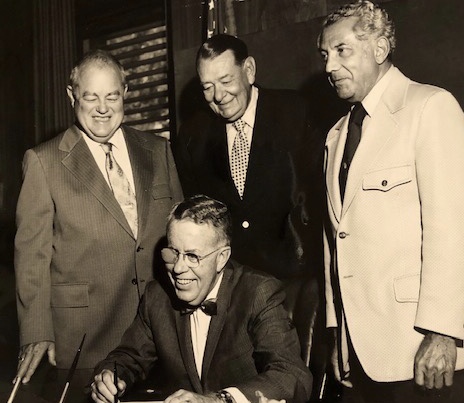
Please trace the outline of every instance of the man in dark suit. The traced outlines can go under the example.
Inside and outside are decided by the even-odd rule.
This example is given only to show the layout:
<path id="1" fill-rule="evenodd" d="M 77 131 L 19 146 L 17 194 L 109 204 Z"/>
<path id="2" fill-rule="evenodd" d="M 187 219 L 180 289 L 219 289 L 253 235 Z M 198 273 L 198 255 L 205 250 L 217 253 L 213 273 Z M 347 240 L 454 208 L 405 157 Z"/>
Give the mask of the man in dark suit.
<path id="1" fill-rule="evenodd" d="M 230 216 L 225 204 L 200 194 L 186 200 L 174 207 L 168 219 L 167 229 L 168 247 L 162 250 L 168 279 L 164 285 L 154 280 L 147 286 L 137 317 L 124 335 L 120 344 L 108 357 L 97 366 L 95 380 L 92 386 L 92 398 L 97 402 L 113 402 L 117 391 L 121 394 L 136 381 L 144 378 L 156 362 L 163 377 L 164 392 L 170 395 L 165 402 L 258 402 L 260 394 L 277 399 L 299 402 L 308 401 L 311 389 L 311 375 L 301 359 L 297 334 L 283 306 L 285 295 L 278 280 L 268 274 L 256 271 L 229 260 L 231 252 L 230 242 L 231 230 Z M 119 376 L 116 390 L 112 370 L 116 361 Z"/>
<path id="2" fill-rule="evenodd" d="M 68 369 L 82 337 L 86 336 L 79 363 L 79 368 L 92 368 L 114 348 L 133 319 L 146 284 L 154 275 L 153 261 L 155 247 L 165 231 L 165 220 L 173 204 L 182 199 L 182 193 L 168 142 L 164 139 L 121 125 L 124 116 L 123 102 L 127 89 L 124 69 L 111 55 L 101 50 L 85 55 L 72 71 L 67 91 L 76 115 L 76 124 L 58 136 L 26 152 L 24 159 L 24 179 L 17 207 L 17 233 L 15 241 L 15 263 L 21 352 L 17 378 L 27 383 L 46 352 L 51 364 Z"/>
<path id="3" fill-rule="evenodd" d="M 322 252 L 321 227 L 317 213 L 313 221 L 309 222 L 308 205 L 316 192 L 315 181 L 311 176 L 310 160 L 317 158 L 317 152 L 311 143 L 306 103 L 292 90 L 266 90 L 255 86 L 256 62 L 249 54 L 245 43 L 236 37 L 222 34 L 208 39 L 200 48 L 197 55 L 197 70 L 205 98 L 210 108 L 209 113 L 201 111 L 183 125 L 174 143 L 173 151 L 185 195 L 205 194 L 222 201 L 230 208 L 234 232 L 233 257 L 242 262 L 280 277 L 286 277 L 300 270 L 302 261 L 314 260 L 314 252 Z M 305 228 L 304 239 L 308 239 L 303 246 L 301 233 L 297 233 L 296 228 Z M 315 192 L 309 196 L 307 188 Z M 318 234 L 313 237 L 307 235 Z"/>

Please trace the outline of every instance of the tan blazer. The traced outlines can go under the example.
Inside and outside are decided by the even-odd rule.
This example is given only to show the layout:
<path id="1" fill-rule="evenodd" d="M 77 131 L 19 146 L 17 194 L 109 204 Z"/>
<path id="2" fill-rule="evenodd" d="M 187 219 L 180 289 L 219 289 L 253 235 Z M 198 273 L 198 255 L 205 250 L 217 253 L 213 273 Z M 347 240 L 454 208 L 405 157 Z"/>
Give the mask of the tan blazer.
<path id="1" fill-rule="evenodd" d="M 140 296 L 145 286 L 154 276 L 154 254 L 156 245 L 164 235 L 166 217 L 173 203 L 183 198 L 168 141 L 162 138 L 127 127 L 123 128 L 134 177 L 139 223 L 139 239 L 135 240 L 123 213 L 99 169 L 79 130 L 74 126 L 60 135 L 26 152 L 24 160 L 24 178 L 17 208 L 17 233 L 15 241 L 15 262 L 20 340 L 21 345 L 44 340 L 55 340 L 57 364 L 59 368 L 69 368 L 83 334 L 87 334 L 79 362 L 79 368 L 91 368 L 118 344 L 123 333 L 135 317 Z"/>
<path id="2" fill-rule="evenodd" d="M 414 83 L 394 67 L 393 78 L 370 119 L 350 168 L 343 207 L 341 203 L 338 176 L 347 132 L 348 116 L 341 119 L 329 132 L 326 143 L 326 179 L 329 221 L 326 227 L 325 252 L 325 265 L 328 326 L 337 326 L 336 305 L 333 300 L 339 289 L 353 346 L 366 373 L 375 381 L 394 381 L 412 379 L 414 356 L 423 337 L 420 329 L 429 330 L 464 340 L 464 115 L 457 101 L 445 90 L 433 86 Z M 464 353 L 459 347 L 457 368 L 464 368 Z"/>

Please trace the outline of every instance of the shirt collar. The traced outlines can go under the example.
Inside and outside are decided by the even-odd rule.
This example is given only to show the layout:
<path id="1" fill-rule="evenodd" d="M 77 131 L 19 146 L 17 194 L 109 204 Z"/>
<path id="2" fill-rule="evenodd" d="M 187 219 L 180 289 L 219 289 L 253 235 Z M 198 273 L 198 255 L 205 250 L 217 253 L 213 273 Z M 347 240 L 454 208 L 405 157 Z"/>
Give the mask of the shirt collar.
<path id="1" fill-rule="evenodd" d="M 118 128 L 111 138 L 109 142 L 116 148 L 119 149 L 124 149 L 125 141 L 123 133 L 121 128 Z M 94 141 L 81 130 L 80 131 L 84 139 L 90 148 L 101 148 L 100 145 L 101 143 Z"/>
<path id="2" fill-rule="evenodd" d="M 391 65 L 387 72 L 384 75 L 374 86 L 364 99 L 362 100 L 362 104 L 368 115 L 372 116 L 383 94 L 387 88 L 392 78 L 393 69 L 393 65 Z"/>
<path id="3" fill-rule="evenodd" d="M 256 113 L 257 103 L 259 92 L 258 88 L 257 87 L 253 85 L 251 89 L 251 96 L 250 101 L 244 114 L 242 115 L 241 119 L 249 126 L 253 129 L 254 127 Z M 225 125 L 229 128 L 234 124 L 232 123 L 228 123 Z"/>
<path id="4" fill-rule="evenodd" d="M 252 86 L 251 91 L 251 98 L 247 108 L 243 116 L 242 115 L 242 120 L 246 122 L 249 127 L 253 128 L 254 126 L 256 113 L 257 103 L 259 92 L 258 88 L 256 86 Z"/>

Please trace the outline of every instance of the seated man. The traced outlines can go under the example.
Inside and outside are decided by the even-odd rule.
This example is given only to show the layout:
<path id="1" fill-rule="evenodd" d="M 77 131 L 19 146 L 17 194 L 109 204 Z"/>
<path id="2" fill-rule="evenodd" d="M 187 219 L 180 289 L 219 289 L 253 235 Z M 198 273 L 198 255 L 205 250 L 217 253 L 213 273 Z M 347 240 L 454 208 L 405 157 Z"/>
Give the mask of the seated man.
<path id="1" fill-rule="evenodd" d="M 167 394 L 172 393 L 165 402 L 189 401 L 194 402 L 257 402 L 262 395 L 273 399 L 297 402 L 309 400 L 312 382 L 311 375 L 300 357 L 300 349 L 297 334 L 283 306 L 285 295 L 278 280 L 265 273 L 255 271 L 230 260 L 231 218 L 226 206 L 220 202 L 205 196 L 195 196 L 175 205 L 168 218 L 167 229 L 168 247 L 162 250 L 169 281 L 164 285 L 157 281 L 149 282 L 136 318 L 125 333 L 119 346 L 97 365 L 95 378 L 92 384 L 92 398 L 97 402 L 113 402 L 115 393 L 121 395 L 137 380 L 145 379 L 156 361 L 166 379 L 163 385 Z M 118 374 L 117 389 L 114 384 L 112 373 L 116 361 Z"/>

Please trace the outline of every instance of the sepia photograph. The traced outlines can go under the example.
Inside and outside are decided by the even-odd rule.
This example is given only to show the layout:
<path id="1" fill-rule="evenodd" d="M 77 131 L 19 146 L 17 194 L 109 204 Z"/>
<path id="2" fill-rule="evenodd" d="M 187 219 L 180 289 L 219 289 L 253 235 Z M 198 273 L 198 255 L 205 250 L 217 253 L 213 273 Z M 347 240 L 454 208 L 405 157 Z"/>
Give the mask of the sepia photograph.
<path id="1" fill-rule="evenodd" d="M 462 403 L 464 399 L 464 63 L 464 2 L 455 0 L 0 0 L 1 65 L 0 100 L 0 401 L 8 403 L 141 403 Z"/>

